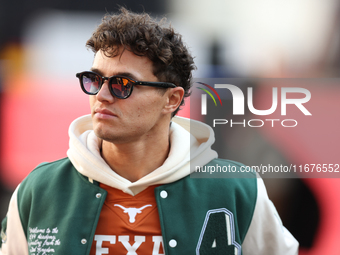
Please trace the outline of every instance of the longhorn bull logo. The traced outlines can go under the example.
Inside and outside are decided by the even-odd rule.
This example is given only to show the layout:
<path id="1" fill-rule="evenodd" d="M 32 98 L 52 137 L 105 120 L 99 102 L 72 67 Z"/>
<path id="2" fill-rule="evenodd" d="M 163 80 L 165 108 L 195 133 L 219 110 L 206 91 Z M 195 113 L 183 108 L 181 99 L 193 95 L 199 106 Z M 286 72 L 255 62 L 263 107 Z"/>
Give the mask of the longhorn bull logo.
<path id="1" fill-rule="evenodd" d="M 128 214 L 129 216 L 129 221 L 130 223 L 134 223 L 135 222 L 135 218 L 138 212 L 140 214 L 144 208 L 149 207 L 153 206 L 149 204 L 144 206 L 140 208 L 136 208 L 130 207 L 132 208 L 126 208 L 118 204 L 114 204 L 114 206 L 117 206 L 121 208 L 122 210 L 123 208 L 123 212 Z"/>

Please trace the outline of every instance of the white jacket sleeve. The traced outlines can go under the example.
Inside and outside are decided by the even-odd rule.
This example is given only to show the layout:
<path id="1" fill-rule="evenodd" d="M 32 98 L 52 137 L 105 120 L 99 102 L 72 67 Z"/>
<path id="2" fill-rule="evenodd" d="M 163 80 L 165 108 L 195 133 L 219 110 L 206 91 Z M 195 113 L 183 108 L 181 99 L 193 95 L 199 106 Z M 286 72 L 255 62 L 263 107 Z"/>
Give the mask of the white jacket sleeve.
<path id="1" fill-rule="evenodd" d="M 0 251 L 0 255 L 28 255 L 28 247 L 27 240 L 22 227 L 20 218 L 19 216 L 17 195 L 20 184 L 13 194 L 11 198 L 7 215 L 7 226 L 6 231 L 2 237 L 2 247 Z"/>
<path id="2" fill-rule="evenodd" d="M 273 204 L 268 197 L 265 186 L 261 178 L 257 178 L 258 192 L 257 200 L 252 221 L 244 241 L 242 245 L 243 255 L 252 255 L 256 254 L 267 255 L 294 255 L 298 254 L 298 247 L 299 245 L 297 241 L 291 234 L 282 224 L 281 220 Z"/>

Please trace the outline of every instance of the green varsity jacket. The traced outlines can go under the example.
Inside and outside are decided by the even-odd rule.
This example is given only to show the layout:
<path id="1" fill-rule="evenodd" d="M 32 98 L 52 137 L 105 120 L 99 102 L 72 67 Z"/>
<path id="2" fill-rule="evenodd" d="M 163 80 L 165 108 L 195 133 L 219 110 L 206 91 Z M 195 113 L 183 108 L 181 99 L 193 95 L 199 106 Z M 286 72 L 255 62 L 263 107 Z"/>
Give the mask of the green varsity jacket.
<path id="1" fill-rule="evenodd" d="M 257 197 L 257 183 L 255 174 L 247 172 L 248 178 L 193 178 L 189 176 L 175 182 L 157 187 L 155 193 L 162 231 L 164 250 L 166 255 L 193 254 L 210 255 L 215 254 L 238 255 L 242 254 L 242 244 L 252 219 Z M 63 255 L 67 254 L 88 255 L 90 251 L 100 213 L 106 197 L 106 191 L 99 187 L 97 182 L 92 183 L 75 169 L 67 157 L 55 162 L 43 164 L 34 169 L 22 183 L 18 191 L 18 206 L 20 218 L 28 244 L 29 254 L 33 255 L 42 254 Z M 234 166 L 238 168 L 242 165 L 232 161 L 215 159 L 207 165 Z M 162 195 L 166 192 L 166 196 Z"/>

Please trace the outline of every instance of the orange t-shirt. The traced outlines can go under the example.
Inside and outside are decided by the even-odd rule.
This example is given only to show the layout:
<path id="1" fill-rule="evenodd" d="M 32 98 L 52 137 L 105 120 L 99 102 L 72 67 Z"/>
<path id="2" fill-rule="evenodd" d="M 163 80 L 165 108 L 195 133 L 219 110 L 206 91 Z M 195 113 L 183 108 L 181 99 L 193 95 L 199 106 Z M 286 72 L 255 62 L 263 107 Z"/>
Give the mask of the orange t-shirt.
<path id="1" fill-rule="evenodd" d="M 108 193 L 102 209 L 92 245 L 90 255 L 108 254 L 123 255 L 129 254 L 144 255 L 164 255 L 163 248 L 163 243 L 159 218 L 154 192 L 155 186 L 150 186 L 145 190 L 134 196 L 125 193 L 120 190 L 113 188 L 103 184 L 99 184 L 101 188 L 105 189 Z"/>

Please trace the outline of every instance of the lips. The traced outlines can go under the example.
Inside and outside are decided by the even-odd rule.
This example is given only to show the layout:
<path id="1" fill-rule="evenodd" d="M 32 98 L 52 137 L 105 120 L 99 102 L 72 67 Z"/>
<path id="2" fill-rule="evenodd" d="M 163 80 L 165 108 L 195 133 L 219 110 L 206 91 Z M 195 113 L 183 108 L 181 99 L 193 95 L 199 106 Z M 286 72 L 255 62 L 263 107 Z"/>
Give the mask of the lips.
<path id="1" fill-rule="evenodd" d="M 95 115 L 96 114 L 103 117 L 105 116 L 108 117 L 110 116 L 117 117 L 117 115 L 110 111 L 106 109 L 96 109 L 95 111 Z"/>

